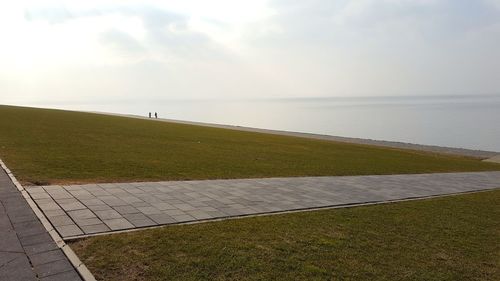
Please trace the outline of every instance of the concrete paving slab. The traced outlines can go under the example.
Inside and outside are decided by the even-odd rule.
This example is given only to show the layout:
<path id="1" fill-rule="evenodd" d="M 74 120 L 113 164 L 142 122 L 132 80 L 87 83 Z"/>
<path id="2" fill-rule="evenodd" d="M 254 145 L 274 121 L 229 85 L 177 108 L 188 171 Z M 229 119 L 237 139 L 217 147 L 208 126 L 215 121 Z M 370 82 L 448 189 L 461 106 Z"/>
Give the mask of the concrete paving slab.
<path id="1" fill-rule="evenodd" d="M 44 233 L 42 234 L 38 234 L 21 237 L 19 237 L 19 241 L 20 241 L 22 246 L 25 247 L 38 244 L 45 243 L 47 243 L 54 242 L 48 233 Z"/>
<path id="2" fill-rule="evenodd" d="M 70 224 L 72 225 L 57 226 L 55 227 L 59 234 L 63 237 L 73 236 L 82 235 L 84 234 L 82 230 L 75 224 Z"/>
<path id="3" fill-rule="evenodd" d="M 146 207 L 137 207 L 137 211 L 138 210 L 142 213 L 148 215 L 158 214 L 162 214 L 162 211 L 154 207 L 150 206 Z"/>
<path id="4" fill-rule="evenodd" d="M 54 243 L 38 243 L 40 244 L 36 244 L 24 247 L 24 251 L 28 254 L 28 256 L 35 254 L 49 251 L 53 250 L 58 249 L 57 245 Z"/>
<path id="5" fill-rule="evenodd" d="M 94 211 L 97 216 L 98 217 L 103 220 L 110 219 L 118 219 L 123 217 L 116 211 L 112 209 L 109 210 L 95 211 Z"/>
<path id="6" fill-rule="evenodd" d="M 30 258 L 32 265 L 36 266 L 56 261 L 61 260 L 66 260 L 66 256 L 63 254 L 61 250 L 57 249 L 55 250 L 49 251 L 32 255 Z"/>
<path id="7" fill-rule="evenodd" d="M 67 213 L 69 216 L 75 220 L 84 219 L 95 218 L 96 216 L 92 211 L 87 209 L 82 209 L 84 210 L 80 210 L 68 211 Z M 50 217 L 49 220 L 51 220 Z"/>
<path id="8" fill-rule="evenodd" d="M 33 271 L 28 259 L 25 255 L 11 261 L 0 268 L 0 280 L 25 281 L 31 281 L 31 280 L 35 281 L 37 280 L 35 272 Z"/>
<path id="9" fill-rule="evenodd" d="M 129 214 L 141 213 L 140 212 L 140 211 L 134 207 L 129 205 L 125 206 L 119 206 L 113 207 L 115 211 L 116 211 L 122 215 Z"/>
<path id="10" fill-rule="evenodd" d="M 80 226 L 80 227 L 84 232 L 86 234 L 90 234 L 106 232 L 111 231 L 111 229 L 103 223 L 99 223 L 101 224 L 92 225 Z"/>
<path id="11" fill-rule="evenodd" d="M 69 216 L 65 215 L 60 215 L 62 216 L 56 216 L 51 218 L 51 223 L 55 226 L 61 226 L 74 224 L 74 222 Z"/>
<path id="12" fill-rule="evenodd" d="M 16 232 L 13 230 L 7 230 L 5 231 L 0 231 L 0 252 L 21 252 L 24 250 L 23 249 L 20 242 Z"/>
<path id="13" fill-rule="evenodd" d="M 107 225 L 110 229 L 115 230 L 120 230 L 134 228 L 134 224 L 133 226 L 130 222 L 123 218 L 115 218 L 111 219 L 103 220 L 103 223 Z"/>
<path id="14" fill-rule="evenodd" d="M 66 215 L 67 213 L 61 209 L 57 210 L 43 210 L 43 213 L 48 217 L 53 217 L 57 216 Z"/>
<path id="15" fill-rule="evenodd" d="M 170 216 L 166 214 L 152 214 L 147 216 L 159 225 L 163 224 L 167 224 L 174 223 L 177 221 Z"/>
<path id="16" fill-rule="evenodd" d="M 193 217 L 189 215 L 173 215 L 172 218 L 177 222 L 183 222 L 194 221 L 197 220 Z M 221 215 L 220 217 L 222 217 Z"/>
<path id="17" fill-rule="evenodd" d="M 40 278 L 44 278 L 67 272 L 71 272 L 75 270 L 74 269 L 72 265 L 65 259 L 62 259 L 58 260 L 47 263 L 41 265 L 35 266 L 35 269 L 38 274 L 36 275 Z"/>
<path id="18" fill-rule="evenodd" d="M 79 226 L 85 226 L 101 224 L 103 222 L 98 218 L 91 218 L 87 219 L 75 220 L 75 223 Z"/>
<path id="19" fill-rule="evenodd" d="M 145 215 L 141 213 L 142 214 L 128 214 L 124 215 L 125 220 L 126 219 L 136 227 L 139 227 L 154 226 L 159 224 L 155 222 Z"/>
<path id="20" fill-rule="evenodd" d="M 79 210 L 86 209 L 86 206 L 79 202 L 71 202 L 69 203 L 61 203 L 59 204 L 62 209 L 66 211 Z"/>

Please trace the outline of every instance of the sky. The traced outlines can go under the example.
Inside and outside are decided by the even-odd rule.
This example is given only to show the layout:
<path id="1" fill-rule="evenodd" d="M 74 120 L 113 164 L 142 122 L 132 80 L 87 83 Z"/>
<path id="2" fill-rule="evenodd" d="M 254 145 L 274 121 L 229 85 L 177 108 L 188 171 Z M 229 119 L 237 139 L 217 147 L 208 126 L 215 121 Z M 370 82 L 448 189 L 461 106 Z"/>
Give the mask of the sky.
<path id="1" fill-rule="evenodd" d="M 183 99 L 226 99 L 358 96 L 473 95 L 500 94 L 500 0 L 357 0 L 353 1 L 315 0 L 246 0 L 122 1 L 99 0 L 73 1 L 15 0 L 0 3 L 0 103 L 29 105 L 38 104 L 99 102 Z"/>

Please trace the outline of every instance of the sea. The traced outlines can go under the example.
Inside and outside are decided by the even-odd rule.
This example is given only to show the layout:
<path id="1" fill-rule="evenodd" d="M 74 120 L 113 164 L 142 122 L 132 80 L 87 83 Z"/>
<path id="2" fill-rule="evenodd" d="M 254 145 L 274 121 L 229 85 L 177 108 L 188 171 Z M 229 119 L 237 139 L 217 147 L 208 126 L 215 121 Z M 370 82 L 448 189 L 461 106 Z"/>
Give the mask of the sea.
<path id="1" fill-rule="evenodd" d="M 97 111 L 147 116 L 149 112 L 157 112 L 160 118 L 242 126 L 289 131 L 402 142 L 492 151 L 500 152 L 500 95 L 464 95 L 462 96 L 396 96 L 358 97 L 285 98 L 259 99 L 202 99 L 178 100 L 113 101 L 76 104 L 44 104 L 35 106 L 90 111 Z"/>

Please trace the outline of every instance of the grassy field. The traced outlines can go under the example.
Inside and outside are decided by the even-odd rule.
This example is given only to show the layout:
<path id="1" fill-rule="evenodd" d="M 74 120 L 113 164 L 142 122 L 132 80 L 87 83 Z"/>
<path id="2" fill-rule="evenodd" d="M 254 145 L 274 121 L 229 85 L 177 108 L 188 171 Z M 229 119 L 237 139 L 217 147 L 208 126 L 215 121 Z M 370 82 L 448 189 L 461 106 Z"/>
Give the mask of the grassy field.
<path id="1" fill-rule="evenodd" d="M 466 171 L 500 170 L 500 164 L 484 163 L 476 159 L 333 142 L 195 126 L 136 119 L 66 111 L 0 106 L 0 156 L 22 182 L 30 184 L 140 181 L 260 177 L 347 175 L 413 173 Z"/>
<path id="2" fill-rule="evenodd" d="M 95 237 L 75 242 L 71 246 L 99 280 L 363 280 L 500 280 L 500 190 L 487 192 L 433 199 L 345 209 L 338 209 L 249 218 L 191 225 L 173 226 L 129 233 Z"/>

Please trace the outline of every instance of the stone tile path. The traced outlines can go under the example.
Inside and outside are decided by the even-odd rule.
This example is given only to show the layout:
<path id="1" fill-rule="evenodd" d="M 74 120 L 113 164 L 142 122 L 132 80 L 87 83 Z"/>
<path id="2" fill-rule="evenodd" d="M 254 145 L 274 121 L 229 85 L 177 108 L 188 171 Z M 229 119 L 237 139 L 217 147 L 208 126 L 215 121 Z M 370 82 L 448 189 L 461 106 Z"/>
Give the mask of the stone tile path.
<path id="1" fill-rule="evenodd" d="M 83 185 L 32 187 L 26 188 L 32 197 L 64 239 L 99 233 L 152 226 L 238 216 L 345 205 L 387 201 L 500 188 L 500 172 L 480 172 L 478 173 L 459 173 L 403 175 L 327 177 L 282 178 L 226 180 L 154 182 L 150 183 L 93 184 Z"/>
<path id="2" fill-rule="evenodd" d="M 79 276 L 64 254 L 57 246 L 21 194 L 14 185 L 6 173 L 0 167 L 0 280 L 5 281 L 44 280 L 59 280 L 64 281 L 81 280 Z"/>

